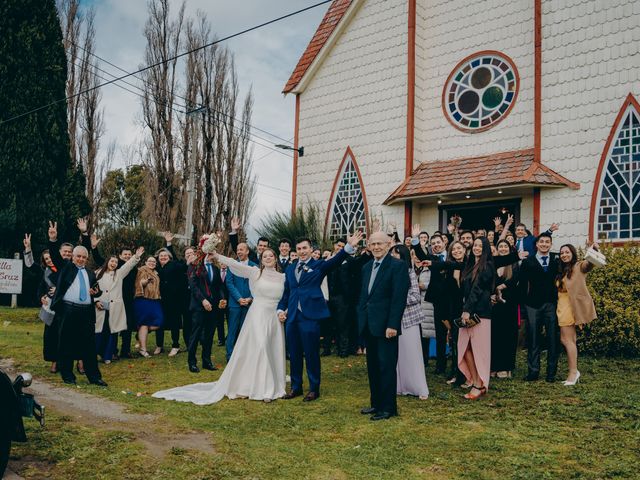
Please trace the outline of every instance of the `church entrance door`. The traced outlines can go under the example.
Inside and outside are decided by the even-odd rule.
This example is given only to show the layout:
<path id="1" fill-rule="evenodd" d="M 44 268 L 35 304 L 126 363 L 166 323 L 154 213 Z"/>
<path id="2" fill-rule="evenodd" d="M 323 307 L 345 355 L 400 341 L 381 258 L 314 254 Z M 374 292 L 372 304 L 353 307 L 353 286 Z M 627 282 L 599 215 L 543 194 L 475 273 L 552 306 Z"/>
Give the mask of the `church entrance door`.
<path id="1" fill-rule="evenodd" d="M 451 223 L 451 217 L 457 215 L 463 220 L 459 229 L 468 230 L 476 230 L 480 229 L 493 230 L 494 226 L 493 218 L 500 217 L 504 226 L 508 214 L 513 214 L 516 225 L 520 220 L 520 212 L 521 198 L 495 201 L 479 202 L 459 204 L 441 205 L 439 208 L 439 222 L 441 231 L 446 232 L 448 223 Z"/>

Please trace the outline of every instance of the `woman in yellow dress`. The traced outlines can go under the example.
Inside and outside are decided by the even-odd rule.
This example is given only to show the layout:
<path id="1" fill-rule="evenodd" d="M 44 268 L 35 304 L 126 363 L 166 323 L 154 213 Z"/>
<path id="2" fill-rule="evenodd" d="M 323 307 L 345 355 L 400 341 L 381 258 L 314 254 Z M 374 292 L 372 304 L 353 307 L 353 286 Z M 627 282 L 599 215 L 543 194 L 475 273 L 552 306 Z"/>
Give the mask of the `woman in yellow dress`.
<path id="1" fill-rule="evenodd" d="M 558 291 L 557 316 L 561 332 L 561 341 L 565 348 L 567 353 L 569 371 L 567 379 L 562 383 L 566 386 L 572 386 L 576 384 L 581 376 L 577 368 L 576 326 L 580 327 L 594 320 L 597 316 L 594 303 L 586 285 L 586 275 L 595 266 L 586 260 L 578 261 L 576 248 L 571 244 L 561 246 L 559 254 L 560 259 L 559 270 L 556 280 Z M 598 246 L 594 243 L 593 248 L 597 250 Z"/>

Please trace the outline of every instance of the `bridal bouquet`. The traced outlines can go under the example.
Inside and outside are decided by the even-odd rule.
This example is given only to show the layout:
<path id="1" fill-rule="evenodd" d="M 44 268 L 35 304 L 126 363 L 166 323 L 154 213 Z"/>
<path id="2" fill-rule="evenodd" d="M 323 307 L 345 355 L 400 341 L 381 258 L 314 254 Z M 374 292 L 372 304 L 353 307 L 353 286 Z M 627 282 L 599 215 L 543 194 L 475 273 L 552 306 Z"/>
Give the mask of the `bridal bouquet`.
<path id="1" fill-rule="evenodd" d="M 201 238 L 200 243 L 202 252 L 206 254 L 212 253 L 216 251 L 217 246 L 219 245 L 221 241 L 219 237 L 214 233 L 206 235 L 204 235 Z"/>

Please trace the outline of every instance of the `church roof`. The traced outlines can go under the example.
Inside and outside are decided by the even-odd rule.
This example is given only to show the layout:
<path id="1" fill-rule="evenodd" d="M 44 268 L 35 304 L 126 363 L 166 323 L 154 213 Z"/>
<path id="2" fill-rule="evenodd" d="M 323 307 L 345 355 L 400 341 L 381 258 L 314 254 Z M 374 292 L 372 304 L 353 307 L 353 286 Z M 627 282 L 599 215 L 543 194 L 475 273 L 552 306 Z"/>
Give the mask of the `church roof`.
<path id="1" fill-rule="evenodd" d="M 398 201 L 449 193 L 460 192 L 469 192 L 494 188 L 523 185 L 546 187 L 569 187 L 575 189 L 579 189 L 579 184 L 572 182 L 549 168 L 535 161 L 534 150 L 529 149 L 467 158 L 449 160 L 422 162 L 412 173 L 384 202 L 387 206 Z"/>
<path id="2" fill-rule="evenodd" d="M 290 77 L 284 88 L 283 93 L 289 93 L 296 87 L 311 65 L 320 51 L 342 19 L 351 4 L 354 0 L 334 0 L 327 11 L 324 17 Z"/>

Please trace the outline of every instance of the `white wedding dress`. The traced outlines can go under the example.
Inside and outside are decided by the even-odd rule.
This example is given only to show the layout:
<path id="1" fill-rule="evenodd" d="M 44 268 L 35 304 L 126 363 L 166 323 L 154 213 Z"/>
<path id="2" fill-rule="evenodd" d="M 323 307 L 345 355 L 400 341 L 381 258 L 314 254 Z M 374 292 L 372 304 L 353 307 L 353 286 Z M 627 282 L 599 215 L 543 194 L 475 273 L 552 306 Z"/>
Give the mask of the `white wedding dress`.
<path id="1" fill-rule="evenodd" d="M 242 264 L 230 258 L 218 255 L 218 261 L 228 267 L 234 274 L 248 279 L 253 298 L 229 362 L 217 382 L 209 383 L 198 383 L 156 392 L 153 397 L 205 405 L 218 402 L 226 396 L 231 399 L 240 398 L 247 398 L 255 400 L 271 400 L 283 397 L 285 392 L 286 359 L 284 337 L 284 327 L 277 317 L 277 305 L 282 296 L 284 288 L 284 274 L 265 268 L 261 274 L 259 268 Z"/>

